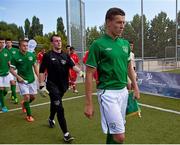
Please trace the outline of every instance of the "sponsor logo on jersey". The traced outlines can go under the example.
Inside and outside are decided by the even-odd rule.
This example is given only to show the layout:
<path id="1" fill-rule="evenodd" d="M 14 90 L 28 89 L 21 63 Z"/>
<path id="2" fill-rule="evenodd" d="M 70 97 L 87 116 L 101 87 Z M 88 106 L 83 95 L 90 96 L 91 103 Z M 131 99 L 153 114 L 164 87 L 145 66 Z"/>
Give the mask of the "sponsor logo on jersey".
<path id="1" fill-rule="evenodd" d="M 21 60 L 23 59 L 18 59 L 19 62 L 23 61 Z"/>
<path id="2" fill-rule="evenodd" d="M 111 49 L 113 48 L 107 48 L 104 50 L 109 51 L 113 50 Z"/>

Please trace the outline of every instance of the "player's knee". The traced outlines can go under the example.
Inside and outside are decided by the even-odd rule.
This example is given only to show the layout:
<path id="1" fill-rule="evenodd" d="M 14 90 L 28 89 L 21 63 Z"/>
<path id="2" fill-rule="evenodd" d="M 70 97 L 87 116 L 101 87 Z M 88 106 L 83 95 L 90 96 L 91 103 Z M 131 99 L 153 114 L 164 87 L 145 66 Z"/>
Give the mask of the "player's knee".
<path id="1" fill-rule="evenodd" d="M 35 96 L 31 95 L 30 98 L 32 100 L 36 99 L 35 98 Z"/>
<path id="2" fill-rule="evenodd" d="M 119 143 L 123 143 L 125 139 L 125 134 L 124 133 L 122 134 L 114 134 L 113 137 L 114 141 L 118 142 Z"/>
<path id="3" fill-rule="evenodd" d="M 28 95 L 24 95 L 24 100 L 25 102 L 30 100 L 30 96 Z"/>
<path id="4" fill-rule="evenodd" d="M 13 79 L 12 81 L 10 81 L 11 86 L 12 85 L 16 85 L 16 83 Z"/>

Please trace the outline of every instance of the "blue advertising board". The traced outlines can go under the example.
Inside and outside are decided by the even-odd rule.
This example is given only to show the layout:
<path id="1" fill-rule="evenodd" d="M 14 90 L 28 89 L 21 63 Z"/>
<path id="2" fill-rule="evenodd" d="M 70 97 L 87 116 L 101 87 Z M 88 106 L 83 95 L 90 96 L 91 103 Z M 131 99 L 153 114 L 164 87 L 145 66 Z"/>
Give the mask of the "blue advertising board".
<path id="1" fill-rule="evenodd" d="M 138 80 L 138 85 L 141 92 L 156 94 L 158 95 L 165 96 L 173 97 L 178 98 L 180 99 L 180 75 L 178 74 L 169 73 L 157 72 L 146 72 L 142 71 L 144 72 L 137 72 Z"/>

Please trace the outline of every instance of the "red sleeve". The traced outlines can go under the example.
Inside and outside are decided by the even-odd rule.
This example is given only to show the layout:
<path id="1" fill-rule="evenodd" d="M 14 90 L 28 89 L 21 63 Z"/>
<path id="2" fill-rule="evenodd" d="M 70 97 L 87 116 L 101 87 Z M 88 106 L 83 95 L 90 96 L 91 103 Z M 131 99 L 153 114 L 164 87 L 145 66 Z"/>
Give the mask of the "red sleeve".
<path id="1" fill-rule="evenodd" d="M 89 51 L 86 51 L 86 52 L 83 58 L 83 62 L 85 65 L 88 58 L 88 55 Z"/>

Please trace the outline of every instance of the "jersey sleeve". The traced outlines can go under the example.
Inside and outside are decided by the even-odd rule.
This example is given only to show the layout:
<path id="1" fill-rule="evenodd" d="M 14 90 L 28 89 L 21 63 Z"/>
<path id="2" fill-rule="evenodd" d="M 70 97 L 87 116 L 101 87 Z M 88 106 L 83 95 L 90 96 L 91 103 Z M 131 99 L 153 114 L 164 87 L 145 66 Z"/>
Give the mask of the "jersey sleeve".
<path id="1" fill-rule="evenodd" d="M 42 62 L 40 66 L 39 73 L 44 73 L 48 65 L 48 54 L 46 52 L 43 57 Z"/>
<path id="2" fill-rule="evenodd" d="M 88 56 L 88 53 L 90 52 L 87 51 L 84 56 L 83 59 L 83 63 L 86 64 Z"/>
<path id="3" fill-rule="evenodd" d="M 98 64 L 100 60 L 99 55 L 100 57 L 100 52 L 99 47 L 95 41 L 91 46 L 89 50 L 89 52 L 87 60 L 86 65 L 94 68 L 97 68 Z"/>
<path id="4" fill-rule="evenodd" d="M 15 69 L 16 69 L 16 62 L 15 57 L 12 57 L 11 61 L 10 62 L 10 67 L 11 67 Z"/>

